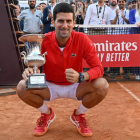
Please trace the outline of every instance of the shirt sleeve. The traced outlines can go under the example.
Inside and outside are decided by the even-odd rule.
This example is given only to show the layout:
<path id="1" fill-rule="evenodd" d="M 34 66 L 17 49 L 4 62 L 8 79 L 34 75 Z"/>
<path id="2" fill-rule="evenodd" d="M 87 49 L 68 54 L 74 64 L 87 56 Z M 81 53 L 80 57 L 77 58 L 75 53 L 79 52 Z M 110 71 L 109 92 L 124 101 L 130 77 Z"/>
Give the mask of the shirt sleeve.
<path id="1" fill-rule="evenodd" d="M 24 20 L 25 14 L 25 12 L 23 10 L 17 18 L 21 21 L 23 18 Z"/>
<path id="2" fill-rule="evenodd" d="M 110 20 L 112 12 L 111 8 L 108 9 L 108 14 L 107 25 L 111 24 L 110 23 Z"/>
<path id="3" fill-rule="evenodd" d="M 89 39 L 87 35 L 86 34 L 84 38 L 83 36 L 84 43 L 83 41 L 84 45 L 84 49 L 83 56 L 87 63 L 90 67 L 90 70 L 86 71 L 89 73 L 90 77 L 89 81 L 90 81 L 97 78 L 102 77 L 104 72 L 103 67 L 100 60 L 99 59 L 97 55 L 95 47 L 93 42 Z"/>

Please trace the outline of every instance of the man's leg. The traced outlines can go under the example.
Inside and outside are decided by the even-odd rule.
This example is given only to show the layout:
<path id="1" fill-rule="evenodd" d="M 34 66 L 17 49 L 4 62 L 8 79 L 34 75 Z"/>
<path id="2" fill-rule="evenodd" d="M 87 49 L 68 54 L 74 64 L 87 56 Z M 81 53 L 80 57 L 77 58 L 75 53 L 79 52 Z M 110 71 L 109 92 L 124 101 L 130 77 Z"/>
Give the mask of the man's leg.
<path id="1" fill-rule="evenodd" d="M 21 80 L 17 86 L 17 93 L 19 97 L 19 98 L 27 104 L 38 109 L 41 113 L 41 117 L 37 120 L 37 126 L 34 130 L 34 135 L 39 136 L 44 135 L 47 131 L 49 127 L 49 126 L 53 121 L 55 117 L 55 115 L 52 110 L 52 109 L 47 107 L 47 106 L 44 102 L 44 100 L 50 100 L 50 92 L 49 88 L 48 88 L 41 90 L 25 90 L 26 84 L 25 80 Z"/>
<path id="2" fill-rule="evenodd" d="M 78 100 L 82 100 L 82 102 L 77 110 L 74 110 L 74 112 L 71 117 L 71 122 L 75 124 L 77 128 L 79 133 L 83 136 L 92 136 L 92 132 L 88 126 L 87 124 L 84 116 L 87 110 L 93 107 L 99 103 L 104 99 L 107 94 L 109 85 L 105 79 L 103 78 L 98 78 L 90 82 L 86 82 L 80 83 L 77 89 L 76 94 Z"/>
<path id="3" fill-rule="evenodd" d="M 78 100 L 82 100 L 82 104 L 87 108 L 91 108 L 98 104 L 99 103 L 104 99 L 107 94 L 109 86 L 108 81 L 107 83 L 106 79 L 102 78 L 98 78 L 90 82 L 86 82 L 80 83 L 77 89 L 76 93 Z"/>

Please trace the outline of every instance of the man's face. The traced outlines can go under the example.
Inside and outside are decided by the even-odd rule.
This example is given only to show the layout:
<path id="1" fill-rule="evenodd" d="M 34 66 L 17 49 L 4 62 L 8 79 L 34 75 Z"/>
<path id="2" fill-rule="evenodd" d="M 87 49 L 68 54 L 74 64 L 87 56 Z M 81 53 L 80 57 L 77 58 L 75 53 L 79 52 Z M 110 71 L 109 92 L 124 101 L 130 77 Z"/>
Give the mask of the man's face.
<path id="1" fill-rule="evenodd" d="M 46 6 L 45 4 L 41 4 L 41 5 L 43 9 L 44 10 Z"/>
<path id="2" fill-rule="evenodd" d="M 73 8 L 75 12 L 76 8 L 75 4 L 71 4 L 71 5 Z"/>
<path id="3" fill-rule="evenodd" d="M 29 0 L 28 2 L 30 9 L 34 9 L 36 4 L 36 1 L 34 0 Z"/>
<path id="4" fill-rule="evenodd" d="M 51 0 L 51 3 L 56 3 L 56 0 Z"/>
<path id="5" fill-rule="evenodd" d="M 70 37 L 71 33 L 71 30 L 72 32 L 74 25 L 75 27 L 75 21 L 73 19 L 73 13 L 58 13 L 56 16 L 56 21 L 55 19 L 54 23 L 56 34 L 56 36 L 57 40 L 61 39 L 65 39 Z"/>
<path id="6" fill-rule="evenodd" d="M 100 3 L 104 2 L 104 0 L 98 0 L 99 4 Z"/>
<path id="7" fill-rule="evenodd" d="M 119 8 L 120 10 L 125 8 L 125 6 L 126 2 L 123 0 L 119 0 L 118 3 Z"/>
<path id="8" fill-rule="evenodd" d="M 15 5 L 16 9 L 15 10 L 17 17 L 19 15 L 21 10 L 20 9 L 19 5 Z"/>
<path id="9" fill-rule="evenodd" d="M 112 6 L 116 6 L 117 4 L 117 0 L 111 0 L 110 2 Z"/>
<path id="10" fill-rule="evenodd" d="M 104 0 L 105 3 L 108 7 L 109 5 L 109 1 L 108 0 Z"/>
<path id="11" fill-rule="evenodd" d="M 129 11 L 130 9 L 131 11 L 132 6 L 130 3 L 128 6 Z"/>
<path id="12" fill-rule="evenodd" d="M 36 7 L 36 9 L 42 11 L 41 7 L 37 6 L 39 7 Z"/>
<path id="13" fill-rule="evenodd" d="M 132 9 L 135 9 L 136 7 L 136 1 L 132 1 Z"/>

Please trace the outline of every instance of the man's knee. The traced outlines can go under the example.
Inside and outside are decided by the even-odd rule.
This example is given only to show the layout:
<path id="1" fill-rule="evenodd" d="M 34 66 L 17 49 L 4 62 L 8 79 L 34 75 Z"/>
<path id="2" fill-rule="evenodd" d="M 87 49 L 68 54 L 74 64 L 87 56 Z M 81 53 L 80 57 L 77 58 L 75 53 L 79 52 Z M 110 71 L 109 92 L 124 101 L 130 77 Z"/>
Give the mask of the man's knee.
<path id="1" fill-rule="evenodd" d="M 93 85 L 96 91 L 96 93 L 104 98 L 106 96 L 108 92 L 109 85 L 106 79 L 102 78 L 97 78 L 93 83 Z"/>
<path id="2" fill-rule="evenodd" d="M 20 99 L 26 98 L 24 97 L 26 96 L 25 91 L 26 84 L 25 80 L 22 80 L 18 83 L 17 88 L 17 93 Z"/>

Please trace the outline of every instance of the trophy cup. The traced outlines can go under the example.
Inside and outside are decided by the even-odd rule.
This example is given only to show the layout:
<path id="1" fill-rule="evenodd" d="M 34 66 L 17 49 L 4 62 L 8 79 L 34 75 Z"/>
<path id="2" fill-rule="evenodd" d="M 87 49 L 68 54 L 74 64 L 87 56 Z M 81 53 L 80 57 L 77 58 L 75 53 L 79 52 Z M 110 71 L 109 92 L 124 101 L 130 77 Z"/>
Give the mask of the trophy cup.
<path id="1" fill-rule="evenodd" d="M 45 74 L 43 73 L 37 73 L 37 71 L 38 67 L 43 66 L 41 65 L 45 64 L 45 56 L 47 53 L 46 51 L 42 56 L 41 54 L 40 47 L 41 49 L 41 44 L 45 36 L 46 35 L 40 34 L 28 34 L 21 36 L 19 39 L 19 41 L 24 42 L 26 44 L 25 47 L 25 51 L 22 51 L 21 54 L 22 55 L 24 56 L 24 64 L 29 67 L 32 67 L 34 71 L 34 74 L 29 76 L 28 79 L 27 83 L 26 84 L 26 89 L 43 89 L 47 87 Z"/>

